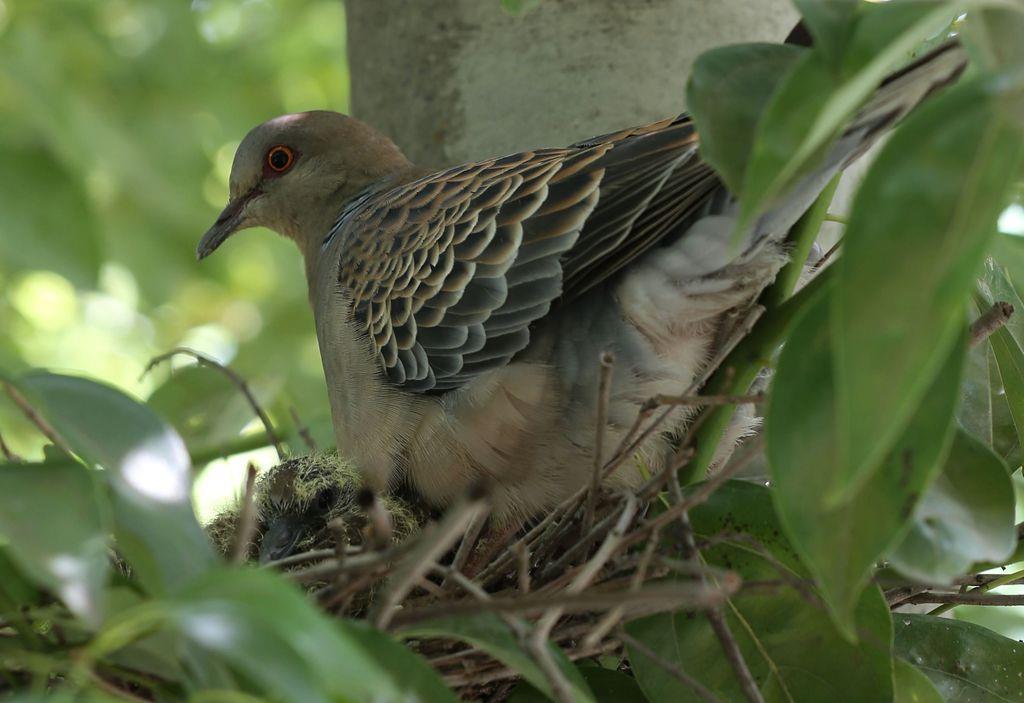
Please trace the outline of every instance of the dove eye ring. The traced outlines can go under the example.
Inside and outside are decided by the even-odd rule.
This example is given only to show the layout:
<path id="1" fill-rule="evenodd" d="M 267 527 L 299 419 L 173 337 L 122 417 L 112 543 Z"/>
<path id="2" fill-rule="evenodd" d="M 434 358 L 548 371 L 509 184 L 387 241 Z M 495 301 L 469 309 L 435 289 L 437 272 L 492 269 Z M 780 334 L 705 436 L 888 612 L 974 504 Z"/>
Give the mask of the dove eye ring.
<path id="1" fill-rule="evenodd" d="M 268 151 L 266 160 L 268 168 L 277 173 L 282 173 L 288 170 L 293 164 L 295 159 L 293 150 L 286 146 L 282 145 L 278 145 L 273 147 Z"/>

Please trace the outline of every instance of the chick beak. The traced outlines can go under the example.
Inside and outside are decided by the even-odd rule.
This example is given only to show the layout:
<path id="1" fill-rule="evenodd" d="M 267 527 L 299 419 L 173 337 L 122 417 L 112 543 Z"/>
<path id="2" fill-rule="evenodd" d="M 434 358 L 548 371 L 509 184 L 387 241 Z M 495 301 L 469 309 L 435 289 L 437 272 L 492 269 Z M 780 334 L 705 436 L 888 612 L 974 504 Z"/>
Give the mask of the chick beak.
<path id="1" fill-rule="evenodd" d="M 263 564 L 281 559 L 292 554 L 296 546 L 305 534 L 306 530 L 300 521 L 293 517 L 287 516 L 280 516 L 273 519 L 264 534 L 259 548 L 259 563 Z"/>
<path id="2" fill-rule="evenodd" d="M 246 208 L 251 201 L 262 193 L 257 189 L 253 189 L 244 195 L 231 199 L 222 211 L 215 222 L 201 238 L 196 251 L 198 260 L 202 260 L 214 251 L 235 232 L 241 229 L 244 221 Z"/>

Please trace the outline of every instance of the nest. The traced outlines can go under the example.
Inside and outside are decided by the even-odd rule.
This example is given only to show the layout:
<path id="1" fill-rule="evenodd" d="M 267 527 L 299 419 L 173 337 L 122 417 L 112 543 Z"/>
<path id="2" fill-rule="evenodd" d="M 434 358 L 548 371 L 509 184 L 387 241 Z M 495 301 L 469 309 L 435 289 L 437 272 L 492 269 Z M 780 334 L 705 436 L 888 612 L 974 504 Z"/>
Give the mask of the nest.
<path id="1" fill-rule="evenodd" d="M 709 568 L 678 559 L 680 543 L 692 542 L 692 534 L 664 537 L 686 525 L 685 512 L 711 494 L 708 490 L 679 500 L 667 510 L 648 516 L 647 506 L 676 480 L 676 470 L 685 458 L 635 491 L 614 493 L 581 490 L 533 524 L 501 529 L 488 524 L 488 495 L 468 495 L 439 514 L 422 509 L 409 495 L 366 496 L 355 469 L 332 454 L 315 454 L 285 461 L 264 474 L 252 493 L 254 522 L 245 556 L 256 558 L 269 523 L 280 514 L 302 514 L 314 527 L 291 555 L 267 565 L 304 587 L 323 610 L 334 616 L 364 618 L 380 629 L 400 634 L 466 699 L 501 700 L 519 675 L 484 651 L 453 638 L 419 636 L 416 631 L 443 629 L 452 617 L 489 615 L 503 620 L 549 678 L 553 690 L 567 686 L 545 643 L 555 642 L 571 660 L 618 653 L 627 637 L 620 626 L 626 620 L 669 610 L 716 608 L 740 585 L 733 573 L 720 572 L 708 580 Z M 225 511 L 207 526 L 213 541 L 228 555 L 237 543 L 242 506 Z M 714 488 L 736 472 L 726 470 L 707 483 Z M 660 559 L 658 545 L 665 545 L 677 559 Z"/>

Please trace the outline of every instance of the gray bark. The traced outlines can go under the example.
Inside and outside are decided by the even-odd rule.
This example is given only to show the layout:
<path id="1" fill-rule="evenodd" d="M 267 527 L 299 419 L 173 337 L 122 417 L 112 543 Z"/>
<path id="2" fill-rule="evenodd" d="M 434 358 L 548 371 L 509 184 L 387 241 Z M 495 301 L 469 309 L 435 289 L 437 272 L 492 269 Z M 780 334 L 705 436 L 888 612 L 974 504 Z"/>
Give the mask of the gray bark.
<path id="1" fill-rule="evenodd" d="M 685 84 L 693 59 L 707 48 L 726 43 L 763 40 L 781 41 L 798 18 L 789 0 L 543 0 L 537 9 L 517 17 L 502 10 L 499 0 L 347 0 L 348 45 L 353 113 L 390 135 L 414 162 L 429 166 L 441 166 L 545 146 L 560 146 L 591 136 L 672 116 L 683 111 Z"/>

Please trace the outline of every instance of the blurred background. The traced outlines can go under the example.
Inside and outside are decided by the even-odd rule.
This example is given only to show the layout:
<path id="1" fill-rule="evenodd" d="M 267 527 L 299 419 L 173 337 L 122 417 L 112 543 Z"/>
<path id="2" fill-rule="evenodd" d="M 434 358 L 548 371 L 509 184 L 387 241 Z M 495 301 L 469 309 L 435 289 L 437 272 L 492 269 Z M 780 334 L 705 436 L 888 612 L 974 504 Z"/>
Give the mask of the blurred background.
<path id="1" fill-rule="evenodd" d="M 332 441 L 324 385 L 300 261 L 292 244 L 267 231 L 248 232 L 246 246 L 230 247 L 200 266 L 194 258 L 194 246 L 226 201 L 230 163 L 238 142 L 253 125 L 281 113 L 317 108 L 347 110 L 348 93 L 343 2 L 333 0 L 0 0 L 0 349 L 0 373 L 15 373 L 29 366 L 86 374 L 110 383 L 152 403 L 197 431 L 212 418 L 186 417 L 199 403 L 194 393 L 222 394 L 213 426 L 199 442 L 189 442 L 198 470 L 253 418 L 239 397 L 212 371 L 187 374 L 166 385 L 171 369 L 193 363 L 182 356 L 142 377 L 148 359 L 179 344 L 191 347 L 232 365 L 285 425 L 290 419 L 289 408 L 300 398 L 303 417 L 323 447 Z M 211 465 L 197 481 L 198 504 L 204 518 L 234 491 L 249 455 Z M 41 442 L 4 397 L 0 397 L 0 429 L 15 451 L 29 458 L 41 456 Z M 255 459 L 267 466 L 275 457 L 265 451 Z"/>

